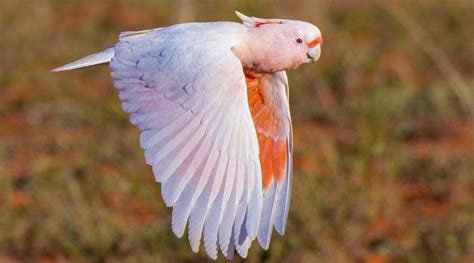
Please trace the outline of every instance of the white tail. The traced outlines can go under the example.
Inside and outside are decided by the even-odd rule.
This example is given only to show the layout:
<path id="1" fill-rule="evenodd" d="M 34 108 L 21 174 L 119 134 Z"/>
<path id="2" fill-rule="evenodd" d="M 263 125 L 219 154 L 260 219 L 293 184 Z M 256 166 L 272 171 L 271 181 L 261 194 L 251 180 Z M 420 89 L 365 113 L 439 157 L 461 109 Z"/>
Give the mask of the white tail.
<path id="1" fill-rule="evenodd" d="M 53 72 L 70 70 L 82 68 L 96 65 L 110 62 L 112 58 L 115 54 L 115 51 L 113 47 L 107 49 L 102 52 L 96 53 L 80 59 L 78 60 L 62 66 L 52 69 Z"/>

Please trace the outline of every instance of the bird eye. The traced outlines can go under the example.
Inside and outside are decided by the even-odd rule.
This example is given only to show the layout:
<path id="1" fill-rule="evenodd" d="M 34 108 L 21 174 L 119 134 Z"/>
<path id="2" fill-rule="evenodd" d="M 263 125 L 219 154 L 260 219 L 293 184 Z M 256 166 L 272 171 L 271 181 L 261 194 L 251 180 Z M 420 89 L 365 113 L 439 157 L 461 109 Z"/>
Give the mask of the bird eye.
<path id="1" fill-rule="evenodd" d="M 296 41 L 298 44 L 302 44 L 303 42 L 304 41 L 300 38 L 296 39 Z"/>

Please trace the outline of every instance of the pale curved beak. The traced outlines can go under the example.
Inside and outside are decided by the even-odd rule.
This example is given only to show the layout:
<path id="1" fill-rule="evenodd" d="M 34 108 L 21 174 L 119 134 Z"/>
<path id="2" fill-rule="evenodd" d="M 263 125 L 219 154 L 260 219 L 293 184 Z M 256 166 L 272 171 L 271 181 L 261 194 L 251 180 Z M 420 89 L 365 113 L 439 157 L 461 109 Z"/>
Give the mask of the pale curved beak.
<path id="1" fill-rule="evenodd" d="M 320 58 L 321 52 L 321 46 L 322 45 L 318 44 L 313 47 L 307 49 L 307 58 L 305 59 L 305 63 L 315 62 Z"/>

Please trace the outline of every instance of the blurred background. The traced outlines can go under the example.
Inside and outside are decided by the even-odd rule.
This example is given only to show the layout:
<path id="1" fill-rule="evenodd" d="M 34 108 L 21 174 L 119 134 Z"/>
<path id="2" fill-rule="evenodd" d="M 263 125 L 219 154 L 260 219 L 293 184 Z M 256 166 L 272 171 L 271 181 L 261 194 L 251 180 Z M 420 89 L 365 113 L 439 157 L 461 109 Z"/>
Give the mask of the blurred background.
<path id="1" fill-rule="evenodd" d="M 319 26 L 325 39 L 321 61 L 289 72 L 295 150 L 293 193 L 287 233 L 283 238 L 274 234 L 270 250 L 265 252 L 254 242 L 247 262 L 474 262 L 474 0 L 366 1 L 345 0 L 289 1 L 180 1 L 2 0 L 0 8 L 0 262 L 208 262 L 204 253 L 192 254 L 186 239 L 176 239 L 170 228 L 170 212 L 161 201 L 159 185 L 155 184 L 138 143 L 139 131 L 128 122 L 127 115 L 120 110 L 117 92 L 112 86 L 108 68 L 104 66 L 57 74 L 48 70 L 112 45 L 121 31 L 146 29 L 190 21 L 238 21 L 232 11 L 239 10 L 248 15 L 306 20 Z"/>

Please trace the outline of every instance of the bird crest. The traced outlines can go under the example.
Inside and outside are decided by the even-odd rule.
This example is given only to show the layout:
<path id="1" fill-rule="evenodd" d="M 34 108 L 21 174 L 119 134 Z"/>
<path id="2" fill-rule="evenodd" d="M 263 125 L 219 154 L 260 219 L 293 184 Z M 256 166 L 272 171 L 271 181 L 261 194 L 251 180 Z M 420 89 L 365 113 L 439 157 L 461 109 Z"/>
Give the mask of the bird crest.
<path id="1" fill-rule="evenodd" d="M 241 20 L 244 25 L 251 28 L 255 28 L 259 27 L 263 25 L 270 24 L 282 24 L 282 21 L 274 19 L 266 19 L 254 17 L 249 17 L 237 11 L 235 11 L 235 13 Z"/>

